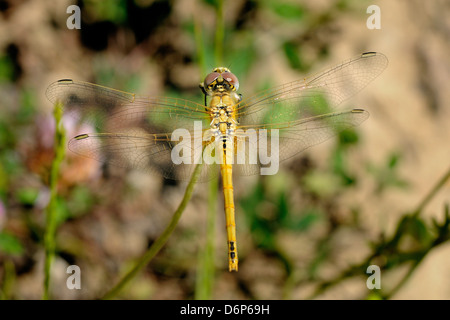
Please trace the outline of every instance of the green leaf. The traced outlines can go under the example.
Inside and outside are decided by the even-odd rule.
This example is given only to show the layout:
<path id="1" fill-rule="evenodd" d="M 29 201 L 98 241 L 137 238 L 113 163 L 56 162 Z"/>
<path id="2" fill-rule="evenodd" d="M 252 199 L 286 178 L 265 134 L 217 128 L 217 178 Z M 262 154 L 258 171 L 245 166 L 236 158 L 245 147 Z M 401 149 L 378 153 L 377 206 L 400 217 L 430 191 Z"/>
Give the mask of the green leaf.
<path id="1" fill-rule="evenodd" d="M 354 144 L 358 143 L 359 137 L 357 133 L 356 130 L 352 129 L 343 129 L 339 134 L 339 143 L 344 146 Z"/>
<path id="2" fill-rule="evenodd" d="M 292 42 L 288 41 L 284 43 L 283 42 L 282 48 L 290 66 L 295 69 L 302 70 L 304 69 L 302 61 L 298 52 L 298 50 L 297 45 Z"/>
<path id="3" fill-rule="evenodd" d="M 390 169 L 394 169 L 396 167 L 399 162 L 401 155 L 397 153 L 392 153 L 394 154 L 391 154 L 388 160 L 388 166 Z"/>
<path id="4" fill-rule="evenodd" d="M 347 162 L 347 155 L 344 148 L 340 144 L 333 153 L 332 156 L 332 161 L 333 171 L 341 180 L 343 186 L 348 186 L 352 185 L 356 183 L 356 177 L 354 177 L 348 169 Z"/>
<path id="5" fill-rule="evenodd" d="M 125 0 L 120 0 L 98 1 L 93 1 L 91 0 L 86 2 L 86 6 L 90 8 L 87 10 L 93 12 L 97 19 L 98 20 L 105 20 L 120 24 L 126 21 L 127 15 L 127 6 Z"/>
<path id="6" fill-rule="evenodd" d="M 322 214 L 320 210 L 316 208 L 309 208 L 302 210 L 301 214 L 299 217 L 295 217 L 291 216 L 289 222 L 284 226 L 290 230 L 299 231 L 303 231 L 307 230 L 315 223 L 320 220 Z"/>
<path id="7" fill-rule="evenodd" d="M 22 188 L 17 191 L 17 197 L 20 203 L 21 203 L 25 205 L 33 206 L 38 196 L 39 192 L 39 190 L 32 188 Z"/>
<path id="8" fill-rule="evenodd" d="M 3 232 L 0 232 L 0 251 L 5 253 L 7 254 L 18 255 L 22 254 L 24 250 L 22 245 L 18 239 L 14 236 Z"/>
<path id="9" fill-rule="evenodd" d="M 291 19 L 300 20 L 304 17 L 305 11 L 305 9 L 301 6 L 297 4 L 285 3 L 277 1 L 274 1 L 269 4 L 272 10 L 272 11 L 281 17 L 287 19 Z"/>
<path id="10" fill-rule="evenodd" d="M 13 80 L 14 73 L 13 66 L 11 59 L 7 56 L 3 56 L 1 57 L 0 58 L 0 82 L 9 82 Z"/>
<path id="11" fill-rule="evenodd" d="M 203 0 L 203 2 L 216 8 L 217 7 L 219 6 L 219 1 L 222 1 L 220 0 Z"/>

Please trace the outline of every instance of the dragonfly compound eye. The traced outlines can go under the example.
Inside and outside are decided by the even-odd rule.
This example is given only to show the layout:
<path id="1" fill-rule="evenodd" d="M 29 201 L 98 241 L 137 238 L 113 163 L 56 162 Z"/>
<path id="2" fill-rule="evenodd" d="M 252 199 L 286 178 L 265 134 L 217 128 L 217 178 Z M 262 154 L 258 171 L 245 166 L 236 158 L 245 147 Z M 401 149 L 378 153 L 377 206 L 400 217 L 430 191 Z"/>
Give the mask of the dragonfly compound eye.
<path id="1" fill-rule="evenodd" d="M 224 80 L 228 82 L 235 90 L 238 90 L 239 88 L 239 81 L 237 77 L 232 73 L 228 71 L 225 72 L 221 74 Z"/>
<path id="2" fill-rule="evenodd" d="M 203 83 L 204 88 L 208 88 L 209 90 L 213 90 L 213 89 L 216 84 L 220 84 L 224 82 L 232 89 L 234 90 L 238 90 L 239 86 L 239 82 L 236 76 L 232 73 L 226 68 L 222 68 L 221 67 L 214 69 L 211 73 L 207 75 Z"/>
<path id="3" fill-rule="evenodd" d="M 205 87 L 210 87 L 216 80 L 219 77 L 220 73 L 216 72 L 212 72 L 205 77 L 204 84 Z"/>

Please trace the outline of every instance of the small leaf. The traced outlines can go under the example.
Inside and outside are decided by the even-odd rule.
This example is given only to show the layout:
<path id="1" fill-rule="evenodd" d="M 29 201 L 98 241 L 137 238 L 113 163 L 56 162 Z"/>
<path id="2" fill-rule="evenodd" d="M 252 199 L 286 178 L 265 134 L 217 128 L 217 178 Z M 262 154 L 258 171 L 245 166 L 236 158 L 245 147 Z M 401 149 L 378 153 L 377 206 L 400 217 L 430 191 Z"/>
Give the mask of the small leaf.
<path id="1" fill-rule="evenodd" d="M 23 205 L 32 206 L 33 206 L 38 196 L 39 192 L 37 189 L 31 188 L 24 188 L 19 190 L 18 189 L 17 194 L 18 199 Z"/>
<path id="2" fill-rule="evenodd" d="M 347 145 L 354 144 L 358 143 L 359 137 L 357 133 L 354 129 L 345 129 L 340 132 L 339 133 L 339 143 L 343 145 Z"/>
<path id="3" fill-rule="evenodd" d="M 271 5 L 271 9 L 278 15 L 283 18 L 288 19 L 292 19 L 299 20 L 303 18 L 305 13 L 305 9 L 301 6 L 297 4 L 284 3 L 280 2 L 272 2 Z"/>
<path id="4" fill-rule="evenodd" d="M 288 41 L 283 44 L 283 50 L 285 55 L 288 60 L 290 66 L 295 69 L 302 70 L 303 70 L 303 64 L 299 55 L 297 45 L 291 42 Z"/>
<path id="5" fill-rule="evenodd" d="M 0 232 L 0 251 L 5 253 L 8 254 L 19 255 L 23 253 L 23 247 L 19 240 L 14 236 L 3 232 Z"/>
<path id="6" fill-rule="evenodd" d="M 14 74 L 13 65 L 11 59 L 7 56 L 3 56 L 1 57 L 0 58 L 0 82 L 8 82 L 13 80 Z"/>
<path id="7" fill-rule="evenodd" d="M 302 210 L 301 214 L 299 217 L 295 217 L 291 216 L 291 217 L 288 222 L 289 223 L 285 223 L 284 227 L 290 230 L 299 231 L 303 231 L 308 229 L 321 218 L 321 212 L 319 209 L 315 208 L 310 208 L 308 209 Z"/>
<path id="8" fill-rule="evenodd" d="M 96 16 L 97 20 L 105 20 L 113 22 L 118 24 L 122 23 L 126 20 L 127 16 L 127 6 L 126 1 L 122 0 L 111 0 L 109 1 L 88 1 L 87 4 L 91 12 Z"/>
<path id="9" fill-rule="evenodd" d="M 392 169 L 397 165 L 400 159 L 400 155 L 396 153 L 392 153 L 388 161 L 388 167 Z"/>

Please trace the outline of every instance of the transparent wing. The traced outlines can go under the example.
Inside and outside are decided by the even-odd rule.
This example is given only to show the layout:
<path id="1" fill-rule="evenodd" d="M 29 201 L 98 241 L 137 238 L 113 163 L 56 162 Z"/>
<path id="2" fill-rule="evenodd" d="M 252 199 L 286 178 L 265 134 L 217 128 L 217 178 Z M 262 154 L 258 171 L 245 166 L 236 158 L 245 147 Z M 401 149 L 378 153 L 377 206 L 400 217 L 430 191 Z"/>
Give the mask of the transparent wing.
<path id="1" fill-rule="evenodd" d="M 69 149 L 78 154 L 104 162 L 123 167 L 137 169 L 160 174 L 169 179 L 188 180 L 194 169 L 196 161 L 194 157 L 202 147 L 202 142 L 198 145 L 182 144 L 185 155 L 184 163 L 176 164 L 171 159 L 173 149 L 183 141 L 171 141 L 173 131 L 177 129 L 188 135 L 194 136 L 195 120 L 201 123 L 200 132 L 205 132 L 205 128 L 209 127 L 210 118 L 203 105 L 188 100 L 162 97 L 151 98 L 139 97 L 133 94 L 85 82 L 67 79 L 55 82 L 48 87 L 46 94 L 49 100 L 54 103 L 59 102 L 65 113 L 95 126 L 99 133 L 81 134 L 69 141 Z M 218 171 L 210 166 L 203 166 L 200 180 L 205 181 L 215 176 Z M 166 134 L 160 132 L 172 132 Z"/>
<path id="2" fill-rule="evenodd" d="M 208 125 L 210 120 L 204 106 L 188 100 L 174 98 L 160 97 L 149 98 L 145 97 L 139 97 L 132 93 L 125 92 L 90 83 L 67 79 L 57 81 L 49 86 L 46 92 L 48 99 L 53 103 L 60 102 L 65 113 L 92 124 L 101 132 L 117 133 L 130 128 L 138 128 L 150 133 L 171 132 L 176 129 L 181 128 L 192 129 L 194 121 L 202 121 L 204 125 Z"/>
<path id="3" fill-rule="evenodd" d="M 147 134 L 143 132 L 139 133 L 133 131 L 128 133 L 124 132 L 120 133 L 104 133 L 82 134 L 75 137 L 69 141 L 69 149 L 74 152 L 80 155 L 117 166 L 131 169 L 135 169 L 164 176 L 166 178 L 176 180 L 189 180 L 191 177 L 196 165 L 200 160 L 205 143 L 200 142 L 195 145 L 194 140 L 186 140 L 180 139 L 176 141 L 171 141 L 171 134 Z M 213 178 L 218 174 L 218 169 L 214 166 L 206 166 L 204 165 L 198 181 L 203 182 Z"/>
<path id="4" fill-rule="evenodd" d="M 235 147 L 234 170 L 237 175 L 246 175 L 261 174 L 261 168 L 270 167 L 275 160 L 278 163 L 284 160 L 288 159 L 313 146 L 321 143 L 333 137 L 343 130 L 352 128 L 357 126 L 367 119 L 370 115 L 367 111 L 360 109 L 354 109 L 350 111 L 331 113 L 298 120 L 288 121 L 290 122 L 242 126 L 235 139 L 236 149 Z M 261 160 L 270 155 L 270 163 L 261 161 Z M 238 158 L 243 157 L 240 165 Z M 259 154 L 255 159 L 255 152 Z"/>
<path id="5" fill-rule="evenodd" d="M 310 77 L 266 90 L 242 101 L 237 108 L 237 117 L 242 125 L 254 125 L 268 123 L 279 123 L 313 117 L 319 115 L 333 112 L 337 106 L 360 91 L 378 76 L 388 66 L 388 59 L 382 53 L 368 52 L 358 56 Z"/>

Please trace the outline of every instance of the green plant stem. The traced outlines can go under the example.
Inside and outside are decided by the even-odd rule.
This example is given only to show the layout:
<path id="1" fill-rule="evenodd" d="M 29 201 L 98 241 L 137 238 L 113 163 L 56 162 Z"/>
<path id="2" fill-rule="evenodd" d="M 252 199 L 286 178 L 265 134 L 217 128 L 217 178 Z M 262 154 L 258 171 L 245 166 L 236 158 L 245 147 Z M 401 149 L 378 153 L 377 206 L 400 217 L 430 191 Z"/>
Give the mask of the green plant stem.
<path id="1" fill-rule="evenodd" d="M 207 224 L 206 231 L 206 244 L 204 248 L 201 252 L 199 262 L 200 262 L 197 275 L 195 298 L 197 300 L 206 300 L 211 299 L 212 293 L 214 274 L 214 247 L 215 235 L 217 206 L 218 186 L 218 179 L 216 177 L 209 181 Z"/>
<path id="2" fill-rule="evenodd" d="M 153 244 L 143 255 L 132 269 L 108 292 L 101 298 L 105 300 L 111 299 L 119 293 L 123 288 L 127 284 L 146 266 L 165 244 L 174 230 L 177 224 L 192 195 L 195 184 L 200 174 L 203 164 L 201 163 L 196 165 L 195 169 L 187 187 L 183 198 L 179 206 L 175 212 L 169 224 L 157 240 Z"/>
<path id="3" fill-rule="evenodd" d="M 425 258 L 426 253 L 422 255 L 420 259 L 414 262 L 414 264 L 413 264 L 405 275 L 389 293 L 387 294 L 382 295 L 383 299 L 387 300 L 391 298 L 394 294 L 398 292 L 398 291 L 410 278 L 419 265 L 423 260 L 424 256 Z M 432 249 L 431 247 L 430 250 Z"/>
<path id="4" fill-rule="evenodd" d="M 222 0 L 218 0 L 216 4 L 216 19 L 215 42 L 215 52 L 214 50 L 215 58 L 215 62 L 218 66 L 223 64 L 223 50 L 224 34 L 224 30 L 223 7 L 223 2 Z"/>
<path id="5" fill-rule="evenodd" d="M 3 264 L 3 284 L 1 285 L 0 292 L 0 300 L 10 300 L 14 285 L 16 275 L 15 268 L 14 264 L 11 259 L 6 259 Z"/>
<path id="6" fill-rule="evenodd" d="M 413 217 L 417 217 L 424 208 L 440 189 L 446 184 L 450 177 L 450 167 L 448 170 L 424 198 L 413 212 Z"/>
<path id="7" fill-rule="evenodd" d="M 50 175 L 50 198 L 46 213 L 46 230 L 44 238 L 45 254 L 46 253 L 44 271 L 44 287 L 43 300 L 49 300 L 49 288 L 51 276 L 51 265 L 54 257 L 55 247 L 55 237 L 57 225 L 56 213 L 57 207 L 56 205 L 57 201 L 57 188 L 60 165 L 65 156 L 65 132 L 61 122 L 62 116 L 62 109 L 57 102 L 54 107 L 54 118 L 56 123 L 55 130 L 55 157 L 52 164 Z"/>
<path id="8" fill-rule="evenodd" d="M 198 64 L 200 68 L 200 79 L 201 79 L 205 76 L 206 70 L 206 64 L 203 41 L 202 33 L 202 29 L 200 20 L 198 16 L 194 16 L 194 33 L 195 39 Z"/>

